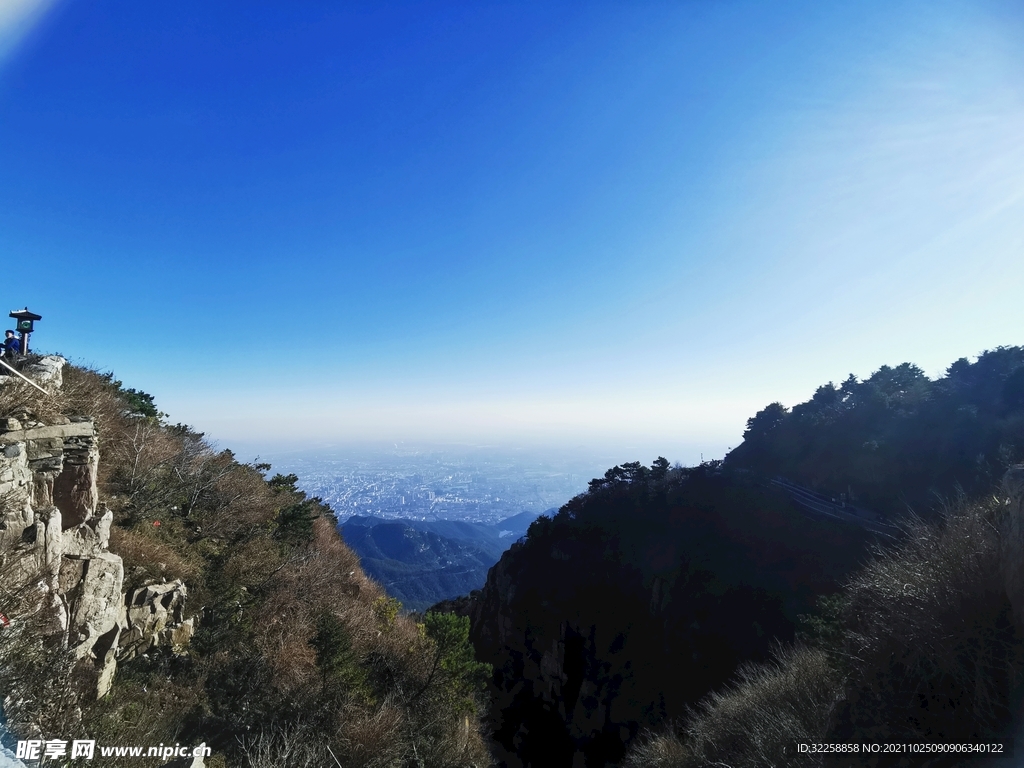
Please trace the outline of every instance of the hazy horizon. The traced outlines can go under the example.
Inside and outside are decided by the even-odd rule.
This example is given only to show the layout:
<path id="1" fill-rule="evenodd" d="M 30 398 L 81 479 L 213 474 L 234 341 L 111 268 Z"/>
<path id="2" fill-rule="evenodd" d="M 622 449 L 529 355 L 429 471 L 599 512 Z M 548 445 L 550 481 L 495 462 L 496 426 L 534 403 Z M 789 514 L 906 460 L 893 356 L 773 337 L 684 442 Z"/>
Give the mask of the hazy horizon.
<path id="1" fill-rule="evenodd" d="M 714 454 L 698 444 L 663 442 L 655 440 L 648 442 L 560 442 L 549 440 L 526 441 L 480 442 L 424 440 L 392 441 L 353 440 L 347 441 L 295 441 L 272 444 L 264 440 L 247 441 L 237 440 L 230 443 L 215 441 L 216 447 L 230 450 L 242 461 L 271 463 L 274 472 L 294 471 L 293 466 L 316 459 L 325 464 L 340 459 L 376 462 L 399 456 L 429 458 L 434 455 L 485 460 L 490 457 L 507 459 L 519 457 L 525 462 L 554 462 L 573 466 L 580 470 L 588 467 L 588 478 L 597 476 L 613 465 L 631 461 L 640 461 L 647 465 L 660 455 L 673 462 L 687 465 L 722 458 L 722 452 Z"/>
<path id="2" fill-rule="evenodd" d="M 935 377 L 957 358 L 1020 342 L 1019 302 L 1024 280 L 1024 10 L 1010 2 L 586 4 L 318 3 L 131 5 L 16 0 L 0 9 L 0 246 L 9 266 L 8 303 L 41 313 L 33 344 L 115 373 L 126 385 L 150 392 L 172 421 L 190 424 L 240 455 L 267 454 L 284 445 L 398 441 L 592 448 L 629 460 L 717 458 L 740 441 L 746 419 L 774 400 L 792 406 L 826 383 L 909 360 Z"/>

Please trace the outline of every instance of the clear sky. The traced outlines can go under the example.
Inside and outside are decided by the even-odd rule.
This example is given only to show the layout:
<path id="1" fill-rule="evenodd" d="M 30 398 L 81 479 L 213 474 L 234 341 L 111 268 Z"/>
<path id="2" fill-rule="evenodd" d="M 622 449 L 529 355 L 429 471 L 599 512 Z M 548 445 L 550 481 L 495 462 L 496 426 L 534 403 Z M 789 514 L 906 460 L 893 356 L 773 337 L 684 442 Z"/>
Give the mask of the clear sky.
<path id="1" fill-rule="evenodd" d="M 26 305 L 41 315 L 36 346 L 113 372 L 127 384 L 152 393 L 174 421 L 189 422 L 227 446 L 358 440 L 450 440 L 622 446 L 622 460 L 711 457 L 738 443 L 746 419 L 770 401 L 805 401 L 819 384 L 910 360 L 937 376 L 956 358 L 1024 340 L 1024 12 L 1018 2 L 522 2 L 518 3 L 150 2 L 0 0 L 0 292 L 12 310 Z"/>

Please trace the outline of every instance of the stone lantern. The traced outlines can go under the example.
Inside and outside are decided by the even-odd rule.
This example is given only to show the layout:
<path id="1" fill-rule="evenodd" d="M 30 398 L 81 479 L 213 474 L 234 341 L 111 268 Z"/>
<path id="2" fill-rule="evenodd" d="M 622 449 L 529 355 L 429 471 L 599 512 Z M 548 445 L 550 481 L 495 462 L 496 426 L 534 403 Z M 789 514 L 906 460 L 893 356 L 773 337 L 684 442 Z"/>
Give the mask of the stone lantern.
<path id="1" fill-rule="evenodd" d="M 9 313 L 9 317 L 16 319 L 16 330 L 20 335 L 20 350 L 22 354 L 28 354 L 29 348 L 29 336 L 33 330 L 33 323 L 43 318 L 39 315 L 31 312 L 26 308 L 19 310 L 14 310 Z"/>

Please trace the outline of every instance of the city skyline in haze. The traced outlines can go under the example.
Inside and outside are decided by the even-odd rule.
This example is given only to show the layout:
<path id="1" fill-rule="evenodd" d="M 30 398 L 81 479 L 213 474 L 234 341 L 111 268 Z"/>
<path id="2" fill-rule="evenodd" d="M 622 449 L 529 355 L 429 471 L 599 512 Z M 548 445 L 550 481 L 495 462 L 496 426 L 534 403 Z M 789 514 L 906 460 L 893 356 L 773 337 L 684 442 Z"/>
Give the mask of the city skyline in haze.
<path id="1" fill-rule="evenodd" d="M 265 454 L 275 446 L 373 441 L 621 447 L 622 460 L 715 458 L 740 441 L 746 419 L 773 400 L 794 406 L 822 384 L 909 360 L 936 377 L 957 358 L 1021 341 L 1019 311 L 1024 275 L 1024 15 L 1014 3 L 866 3 L 504 4 L 181 3 L 172 8 L 110 2 L 17 0 L 0 10 L 0 251 L 7 265 L 6 302 L 42 314 L 33 342 L 153 394 L 160 409 L 227 446 Z"/>

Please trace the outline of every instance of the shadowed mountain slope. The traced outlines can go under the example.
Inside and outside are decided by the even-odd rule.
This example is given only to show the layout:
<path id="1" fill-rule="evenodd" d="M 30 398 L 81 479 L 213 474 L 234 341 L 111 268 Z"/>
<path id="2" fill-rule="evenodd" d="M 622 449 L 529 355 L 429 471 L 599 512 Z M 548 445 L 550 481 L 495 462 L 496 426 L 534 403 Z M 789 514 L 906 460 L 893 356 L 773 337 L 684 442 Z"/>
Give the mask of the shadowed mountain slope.
<path id="1" fill-rule="evenodd" d="M 641 728 L 679 718 L 744 663 L 765 661 L 774 642 L 792 640 L 800 615 L 813 614 L 820 595 L 832 594 L 866 562 L 873 538 L 896 545 L 889 524 L 911 509 L 937 519 L 946 498 L 991 493 L 1008 466 L 1024 458 L 1024 347 L 1006 347 L 982 353 L 974 362 L 959 360 L 934 382 L 913 365 L 884 366 L 863 382 L 851 376 L 841 385 L 821 386 L 810 401 L 789 409 L 775 402 L 750 419 L 743 443 L 722 461 L 691 469 L 670 469 L 662 458 L 647 468 L 637 463 L 615 466 L 552 517 L 541 517 L 489 573 L 484 590 L 443 607 L 472 617 L 472 635 L 480 658 L 495 665 L 491 717 L 495 739 L 508 765 L 547 766 L 604 765 L 618 761 Z M 847 614 L 845 624 L 855 627 L 869 618 Z M 985 621 L 1003 611 L 997 599 Z"/>
<path id="2" fill-rule="evenodd" d="M 680 713 L 723 680 L 743 661 L 766 658 L 774 638 L 792 638 L 798 614 L 811 610 L 817 594 L 835 590 L 840 580 L 863 560 L 870 534 L 856 525 L 807 518 L 786 495 L 746 477 L 724 475 L 715 465 L 672 471 L 662 459 L 649 468 L 636 463 L 614 468 L 551 518 L 541 517 L 492 570 L 482 593 L 448 607 L 472 616 L 472 631 L 479 658 L 495 665 L 491 716 L 502 758 L 510 765 L 569 766 L 582 759 L 590 767 L 617 760 L 638 730 Z"/>

